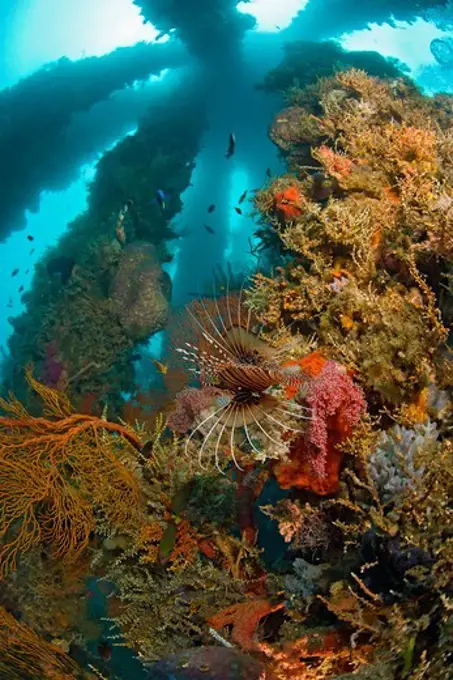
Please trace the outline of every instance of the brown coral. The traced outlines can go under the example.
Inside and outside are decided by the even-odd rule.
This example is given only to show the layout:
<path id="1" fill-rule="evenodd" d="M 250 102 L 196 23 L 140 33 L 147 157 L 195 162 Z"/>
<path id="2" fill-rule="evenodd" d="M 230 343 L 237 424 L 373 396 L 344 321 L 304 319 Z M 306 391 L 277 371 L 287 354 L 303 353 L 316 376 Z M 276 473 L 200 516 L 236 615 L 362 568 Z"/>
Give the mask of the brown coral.
<path id="1" fill-rule="evenodd" d="M 399 407 L 405 399 L 412 400 L 425 387 L 446 337 L 446 331 L 437 306 L 441 299 L 441 276 L 447 274 L 453 254 L 453 224 L 449 183 L 453 175 L 451 141 L 441 125 L 442 112 L 405 82 L 386 83 L 354 69 L 321 82 L 308 93 L 323 113 L 315 119 L 319 135 L 311 140 L 311 161 L 299 166 L 295 180 L 301 199 L 301 215 L 277 229 L 268 202 L 269 194 L 291 186 L 291 177 L 277 178 L 255 198 L 264 222 L 270 223 L 280 238 L 280 249 L 294 257 L 270 279 L 257 275 L 249 300 L 256 315 L 270 332 L 283 322 L 305 336 L 311 333 L 326 349 L 327 354 L 353 368 L 367 389 L 378 393 L 381 400 Z M 288 118 L 285 111 L 276 121 L 292 134 L 286 140 L 288 152 L 306 143 L 305 122 L 314 106 L 310 105 L 300 109 L 301 128 L 297 127 L 297 107 L 292 107 Z M 320 173 L 335 183 L 335 190 L 326 194 L 321 205 L 312 194 L 313 177 Z M 270 239 L 266 247 L 274 247 Z"/>

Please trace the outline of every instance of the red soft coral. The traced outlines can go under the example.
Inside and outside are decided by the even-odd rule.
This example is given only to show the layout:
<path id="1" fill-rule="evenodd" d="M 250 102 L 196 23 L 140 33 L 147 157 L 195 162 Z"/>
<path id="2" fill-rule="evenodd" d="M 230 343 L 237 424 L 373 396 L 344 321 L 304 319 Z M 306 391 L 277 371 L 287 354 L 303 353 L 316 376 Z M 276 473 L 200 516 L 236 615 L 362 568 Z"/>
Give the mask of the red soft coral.
<path id="1" fill-rule="evenodd" d="M 283 191 L 276 194 L 274 200 L 276 209 L 285 219 L 290 220 L 297 218 L 302 214 L 302 202 L 301 195 L 298 188 L 295 186 L 291 186 Z"/>

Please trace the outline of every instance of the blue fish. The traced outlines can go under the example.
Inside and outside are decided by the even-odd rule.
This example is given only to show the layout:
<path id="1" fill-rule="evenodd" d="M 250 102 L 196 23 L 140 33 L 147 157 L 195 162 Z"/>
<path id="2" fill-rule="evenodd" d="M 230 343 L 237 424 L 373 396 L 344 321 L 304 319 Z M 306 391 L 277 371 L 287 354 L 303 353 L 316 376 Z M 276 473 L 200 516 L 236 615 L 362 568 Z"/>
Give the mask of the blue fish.
<path id="1" fill-rule="evenodd" d="M 164 191 L 160 189 L 159 188 L 156 192 L 156 199 L 163 213 L 165 211 L 166 205 L 166 195 Z"/>

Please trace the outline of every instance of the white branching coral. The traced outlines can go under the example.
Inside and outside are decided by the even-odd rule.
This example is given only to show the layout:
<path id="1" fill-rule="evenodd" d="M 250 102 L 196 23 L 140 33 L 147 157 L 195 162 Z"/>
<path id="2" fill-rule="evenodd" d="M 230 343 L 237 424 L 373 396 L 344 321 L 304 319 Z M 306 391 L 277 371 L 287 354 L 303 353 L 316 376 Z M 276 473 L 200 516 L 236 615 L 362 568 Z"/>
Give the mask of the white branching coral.
<path id="1" fill-rule="evenodd" d="M 378 446 L 375 452 L 371 454 L 369 461 L 369 473 L 380 494 L 383 503 L 387 504 L 397 499 L 412 480 L 423 474 L 423 469 L 417 469 L 414 464 L 415 455 L 421 448 L 435 450 L 439 434 L 436 423 L 429 420 L 424 424 L 414 429 L 410 429 L 397 425 L 386 432 L 382 432 Z"/>

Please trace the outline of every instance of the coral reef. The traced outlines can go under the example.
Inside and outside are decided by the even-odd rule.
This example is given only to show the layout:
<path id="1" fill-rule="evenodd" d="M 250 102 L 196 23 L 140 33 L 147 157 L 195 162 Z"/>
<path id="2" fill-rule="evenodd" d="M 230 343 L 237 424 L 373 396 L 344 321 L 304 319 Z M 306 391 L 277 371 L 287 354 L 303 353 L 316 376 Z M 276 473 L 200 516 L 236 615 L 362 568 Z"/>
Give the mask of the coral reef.
<path id="1" fill-rule="evenodd" d="M 17 566 L 17 562 L 22 554 L 39 544 L 49 549 L 49 554 L 55 559 L 76 560 L 88 546 L 98 515 L 108 523 L 125 531 L 135 531 L 140 523 L 140 487 L 127 458 L 131 456 L 121 441 L 105 439 L 107 433 L 116 433 L 136 448 L 141 449 L 141 441 L 125 427 L 94 417 L 74 413 L 63 395 L 36 382 L 29 371 L 27 377 L 31 387 L 40 395 L 45 408 L 44 417 L 36 418 L 27 413 L 22 404 L 14 399 L 8 402 L 1 400 L 0 407 L 9 415 L 0 417 L 0 498 L 1 502 L 0 529 L 1 548 L 0 555 L 0 572 L 2 576 Z"/>
<path id="2" fill-rule="evenodd" d="M 419 426 L 414 430 L 405 428 L 397 425 L 387 431 L 382 432 L 378 446 L 369 459 L 369 474 L 379 492 L 383 503 L 393 502 L 404 490 L 416 473 L 414 466 L 414 459 L 419 449 L 436 451 L 439 433 L 435 423 L 429 421 Z"/>
<path id="3" fill-rule="evenodd" d="M 289 450 L 289 462 L 282 462 L 275 467 L 274 472 L 281 488 L 297 487 L 310 489 L 319 494 L 329 494 L 338 490 L 339 471 L 343 456 L 338 447 L 342 441 L 348 438 L 366 410 L 365 400 L 360 390 L 353 382 L 340 365 L 330 361 L 324 363 L 318 374 L 304 387 L 305 393 L 304 397 L 309 409 L 310 417 L 307 431 L 293 440 Z M 306 360 L 302 360 L 302 371 L 304 364 Z"/>
<path id="4" fill-rule="evenodd" d="M 20 677 L 24 680 L 32 680 L 40 678 L 48 678 L 52 680 L 76 680 L 80 675 L 75 673 L 77 666 L 57 645 L 48 643 L 40 638 L 30 629 L 20 623 L 2 607 L 0 607 L 0 625 L 2 632 L 0 639 L 0 669 L 2 677 L 6 680 L 16 680 Z"/>
<path id="5" fill-rule="evenodd" d="M 353 68 L 301 89 L 299 103 L 277 117 L 270 133 L 288 162 L 288 173 L 271 179 L 255 197 L 261 244 L 275 268 L 222 295 L 197 299 L 173 319 L 168 365 L 160 365 L 165 392 L 160 413 L 129 425 L 72 410 L 63 389 L 73 375 L 72 355 L 54 333 L 39 336 L 42 369 L 51 388 L 35 382 L 28 370 L 28 382 L 42 397 L 44 408 L 32 415 L 18 399 L 0 402 L 6 414 L 0 418 L 0 532 L 5 583 L 0 595 L 9 625 L 42 637 L 31 652 L 50 663 L 48 644 L 59 640 L 70 656 L 89 637 L 78 604 L 85 572 L 104 593 L 103 636 L 112 646 L 126 647 L 158 677 L 228 677 L 229 671 L 274 680 L 334 680 L 358 678 L 451 680 L 453 536 L 452 364 L 447 326 L 451 313 L 450 284 L 453 250 L 451 223 L 451 100 L 424 98 L 408 80 L 379 80 Z M 143 239 L 132 223 L 132 205 L 125 197 L 108 224 L 121 226 L 120 238 L 99 240 L 84 265 L 58 262 L 53 275 L 60 278 L 69 272 L 64 294 L 73 293 L 82 310 L 94 308 L 105 325 L 116 303 L 120 345 L 128 350 L 166 316 L 167 301 L 148 298 L 141 284 L 154 286 L 161 273 L 160 239 Z M 34 586 L 38 603 L 49 597 L 44 572 L 56 590 L 45 613 L 29 605 Z M 95 199 L 96 210 L 102 213 L 102 190 Z M 57 310 L 67 326 L 62 299 Z"/>
<path id="6" fill-rule="evenodd" d="M 282 317 L 285 323 L 294 322 L 302 332 L 315 332 L 325 355 L 346 364 L 381 403 L 400 405 L 404 399 L 415 401 L 432 379 L 436 355 L 445 341 L 446 331 L 440 320 L 438 306 L 443 272 L 447 272 L 452 247 L 448 213 L 448 185 L 450 174 L 449 138 L 441 102 L 422 98 L 413 86 L 400 80 L 387 83 L 353 70 L 319 82 L 315 88 L 308 87 L 305 108 L 293 107 L 276 118 L 271 135 L 284 153 L 297 178 L 279 178 L 257 195 L 256 204 L 271 230 L 278 232 L 287 261 L 272 280 L 259 275 L 249 301 L 255 314 L 270 327 Z M 297 187 L 301 214 L 286 220 L 274 200 L 288 187 Z M 320 173 L 331 181 L 331 192 L 320 199 L 314 182 Z"/>

